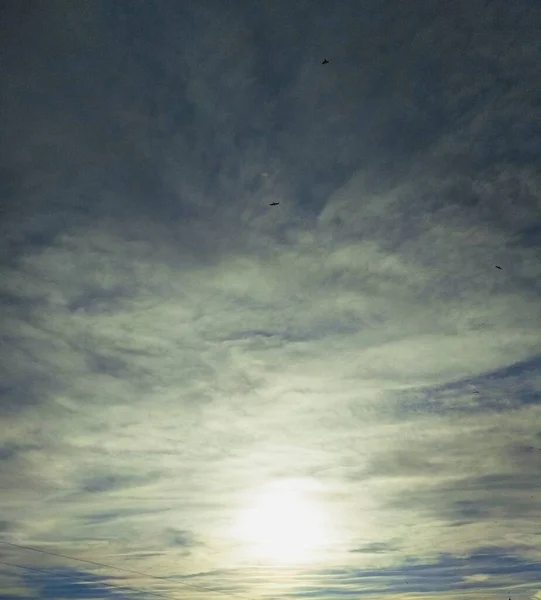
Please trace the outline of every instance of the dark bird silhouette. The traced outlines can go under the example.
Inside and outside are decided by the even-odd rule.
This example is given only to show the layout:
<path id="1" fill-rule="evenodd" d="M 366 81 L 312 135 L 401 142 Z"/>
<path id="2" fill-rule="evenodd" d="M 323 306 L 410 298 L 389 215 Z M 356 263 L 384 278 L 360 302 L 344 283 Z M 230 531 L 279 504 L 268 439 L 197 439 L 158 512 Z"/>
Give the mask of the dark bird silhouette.
<path id="1" fill-rule="evenodd" d="M 496 266 L 494 267 L 501 270 L 502 268 L 502 267 L 498 265 L 494 265 Z"/>
<path id="2" fill-rule="evenodd" d="M 329 62 L 326 58 L 322 61 L 322 65 L 328 64 Z"/>
<path id="3" fill-rule="evenodd" d="M 274 203 L 270 203 L 269 206 L 276 206 L 280 204 L 279 202 L 272 202 Z"/>

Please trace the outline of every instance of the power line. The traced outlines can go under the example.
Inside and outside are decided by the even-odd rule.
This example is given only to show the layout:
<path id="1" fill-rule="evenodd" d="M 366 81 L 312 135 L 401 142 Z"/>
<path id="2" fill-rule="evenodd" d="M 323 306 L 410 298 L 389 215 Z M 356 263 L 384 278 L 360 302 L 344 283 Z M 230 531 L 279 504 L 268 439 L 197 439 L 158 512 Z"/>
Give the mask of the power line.
<path id="1" fill-rule="evenodd" d="M 231 592 L 213 589 L 208 587 L 189 583 L 183 581 L 173 580 L 169 577 L 153 575 L 125 568 L 89 560 L 77 558 L 50 551 L 26 546 L 0 540 L 0 544 L 6 545 L 16 548 L 35 552 L 62 558 L 99 567 L 121 571 L 132 574 L 157 580 L 177 583 L 177 584 L 197 589 L 202 591 L 211 592 L 234 597 L 240 598 L 244 600 L 253 600 L 253 599 Z"/>
<path id="2" fill-rule="evenodd" d="M 57 577 L 68 579 L 86 584 L 94 584 L 109 588 L 113 588 L 124 592 L 127 591 L 134 592 L 138 594 L 145 594 L 153 596 L 165 598 L 169 600 L 179 600 L 178 595 L 177 597 L 135 588 L 127 586 L 120 586 L 108 583 L 96 582 L 85 580 L 78 576 L 65 574 L 55 573 L 44 569 L 0 561 L 0 564 L 3 565 L 16 568 L 40 573 L 48 575 L 48 576 Z"/>

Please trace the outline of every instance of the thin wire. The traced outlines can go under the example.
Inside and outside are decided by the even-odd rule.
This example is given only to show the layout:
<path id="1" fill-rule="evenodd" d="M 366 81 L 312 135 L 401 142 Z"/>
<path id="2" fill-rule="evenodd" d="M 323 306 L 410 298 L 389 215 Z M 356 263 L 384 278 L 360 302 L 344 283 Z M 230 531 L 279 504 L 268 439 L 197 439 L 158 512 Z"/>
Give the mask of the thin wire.
<path id="1" fill-rule="evenodd" d="M 102 587 L 113 588 L 118 590 L 134 592 L 138 594 L 145 594 L 153 596 L 165 598 L 169 600 L 179 600 L 179 596 L 171 596 L 155 592 L 134 588 L 127 586 L 120 586 L 108 583 L 88 581 L 74 575 L 70 575 L 58 573 L 34 567 L 25 566 L 17 564 L 0 561 L 0 565 L 3 565 L 46 574 L 50 576 L 70 579 L 79 583 L 90 584 L 90 585 L 94 584 Z"/>
<path id="2" fill-rule="evenodd" d="M 1 544 L 25 550 L 41 553 L 96 566 L 104 568 L 112 569 L 153 579 L 162 581 L 166 581 L 170 583 L 174 583 L 208 592 L 212 592 L 244 599 L 245 600 L 252 600 L 254 599 L 231 592 L 227 592 L 222 590 L 218 590 L 196 584 L 192 584 L 177 580 L 169 577 L 153 575 L 125 568 L 73 557 L 54 552 L 26 546 L 0 540 Z"/>

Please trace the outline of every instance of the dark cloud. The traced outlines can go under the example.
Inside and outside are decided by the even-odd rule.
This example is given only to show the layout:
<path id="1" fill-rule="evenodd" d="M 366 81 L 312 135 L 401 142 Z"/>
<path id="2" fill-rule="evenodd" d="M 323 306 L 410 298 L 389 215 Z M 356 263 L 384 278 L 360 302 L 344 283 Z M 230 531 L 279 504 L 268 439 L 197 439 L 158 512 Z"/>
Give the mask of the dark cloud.
<path id="1" fill-rule="evenodd" d="M 26 317 L 32 308 L 40 305 L 40 301 L 44 300 L 41 298 L 32 298 L 5 290 L 0 294 L 0 304 L 5 315 L 7 311 L 17 311 L 15 316 Z"/>
<path id="2" fill-rule="evenodd" d="M 495 511 L 491 511 L 491 508 L 486 501 L 459 500 L 455 502 L 454 507 L 456 511 L 456 519 L 458 519 L 458 523 L 462 525 L 466 523 L 473 523 L 482 521 L 486 521 L 496 516 Z"/>
<path id="3" fill-rule="evenodd" d="M 0 532 L 4 533 L 10 530 L 13 526 L 13 524 L 8 521 L 2 520 L 0 520 Z"/>
<path id="4" fill-rule="evenodd" d="M 108 356 L 95 352 L 88 352 L 87 359 L 90 370 L 98 373 L 102 373 L 120 377 L 129 375 L 130 369 L 127 362 L 118 356 Z"/>
<path id="5" fill-rule="evenodd" d="M 488 575 L 487 579 L 478 581 L 476 585 L 480 588 L 501 588 L 506 577 L 520 575 L 525 583 L 535 584 L 540 565 L 537 561 L 532 562 L 521 558 L 514 554 L 505 552 L 502 548 L 492 547 L 477 549 L 469 555 L 461 557 L 448 554 L 441 554 L 432 562 L 420 562 L 414 559 L 399 567 L 384 568 L 376 570 L 369 569 L 357 570 L 334 570 L 332 573 L 338 581 L 343 580 L 343 586 L 327 587 L 322 590 L 300 590 L 293 595 L 301 597 L 317 597 L 321 594 L 327 596 L 349 596 L 359 592 L 364 595 L 385 593 L 386 590 L 395 593 L 429 593 L 431 589 L 437 592 L 467 590 L 471 585 L 465 578 L 477 574 Z"/>
<path id="6" fill-rule="evenodd" d="M 114 521 L 124 519 L 152 514 L 160 514 L 167 511 L 154 509 L 150 510 L 146 510 L 141 508 L 123 509 L 120 508 L 115 510 L 98 512 L 89 515 L 85 515 L 84 519 L 91 525 L 102 524 L 109 524 Z"/>
<path id="7" fill-rule="evenodd" d="M 196 537 L 193 532 L 186 530 L 180 530 L 172 528 L 166 529 L 166 534 L 171 544 L 181 547 L 187 550 L 196 546 L 200 545 L 201 542 Z"/>
<path id="8" fill-rule="evenodd" d="M 395 543 L 389 542 L 374 542 L 351 550 L 349 551 L 353 553 L 370 554 L 385 554 L 394 552 L 398 547 Z"/>
<path id="9" fill-rule="evenodd" d="M 137 486 L 153 480 L 157 476 L 149 475 L 138 475 L 134 473 L 129 475 L 117 474 L 108 474 L 100 475 L 84 478 L 79 486 L 82 493 L 103 493 Z"/>
<path id="10" fill-rule="evenodd" d="M 118 598 L 128 593 L 134 597 L 144 597 L 144 592 L 139 592 L 121 584 L 122 582 L 113 577 L 100 577 L 86 571 L 74 569 L 60 568 L 41 573 L 29 572 L 24 577 L 24 582 L 35 588 L 41 600 L 45 600 L 61 598 L 83 597 Z"/>
<path id="11" fill-rule="evenodd" d="M 39 368 L 33 368 L 30 366 L 25 373 L 18 376 L 11 375 L 6 375 L 0 387 L 0 407 L 2 411 L 7 413 L 14 412 L 39 404 L 54 388 L 54 381 L 49 377 L 39 372 Z"/>
<path id="12" fill-rule="evenodd" d="M 88 313 L 116 311 L 122 308 L 122 300 L 125 298 L 133 297 L 134 293 L 126 289 L 123 289 L 117 286 L 115 289 L 103 289 L 95 288 L 86 290 L 70 300 L 67 306 L 68 310 L 73 311 L 83 311 Z"/>
<path id="13" fill-rule="evenodd" d="M 538 405 L 541 401 L 541 391 L 539 387 L 539 375 L 540 359 L 536 355 L 530 359 L 506 366 L 500 369 L 480 374 L 474 378 L 451 382 L 426 390 L 402 393 L 396 401 L 401 411 L 408 413 L 415 413 L 428 411 L 443 415 L 452 413 L 459 414 L 481 414 L 489 411 L 500 412 L 516 411 L 527 405 Z"/>
<path id="14" fill-rule="evenodd" d="M 403 490 L 400 495 L 390 501 L 389 506 L 400 509 L 407 513 L 415 514 L 420 511 L 423 515 L 430 514 L 446 521 L 452 526 L 470 524 L 508 522 L 518 518 L 534 518 L 538 508 L 530 499 L 536 498 L 541 492 L 538 482 L 541 463 L 532 461 L 529 465 L 522 464 L 520 473 L 513 472 L 457 478 L 449 482 L 431 481 L 427 479 L 419 483 L 416 489 Z M 508 499 L 513 498 L 512 505 Z"/>
<path id="15" fill-rule="evenodd" d="M 18 457 L 24 455 L 25 452 L 34 451 L 39 451 L 41 447 L 37 444 L 27 443 L 29 444 L 19 443 L 7 443 L 0 445 L 0 461 L 6 460 L 10 460 Z"/>

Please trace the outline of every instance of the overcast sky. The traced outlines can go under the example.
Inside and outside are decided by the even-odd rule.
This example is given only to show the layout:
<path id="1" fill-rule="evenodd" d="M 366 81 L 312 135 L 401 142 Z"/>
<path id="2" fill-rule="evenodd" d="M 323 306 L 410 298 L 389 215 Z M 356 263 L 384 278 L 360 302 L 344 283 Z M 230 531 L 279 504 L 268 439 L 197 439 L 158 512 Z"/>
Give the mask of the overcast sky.
<path id="1" fill-rule="evenodd" d="M 254 600 L 409 599 L 413 598 L 541 600 L 541 50 L 541 4 L 533 0 L 405 0 L 231 0 L 28 0 L 1 3 L 0 222 L 0 563 L 0 575 L 0 599 L 151 598 L 147 591 L 190 600 L 217 600 L 231 594 Z M 10 546 L 6 542 L 106 564 L 107 568 Z"/>

